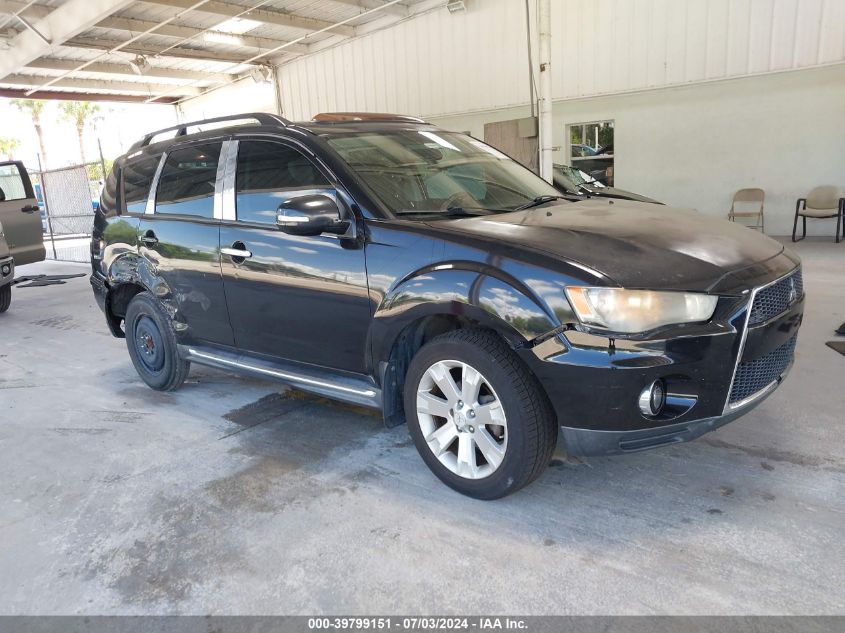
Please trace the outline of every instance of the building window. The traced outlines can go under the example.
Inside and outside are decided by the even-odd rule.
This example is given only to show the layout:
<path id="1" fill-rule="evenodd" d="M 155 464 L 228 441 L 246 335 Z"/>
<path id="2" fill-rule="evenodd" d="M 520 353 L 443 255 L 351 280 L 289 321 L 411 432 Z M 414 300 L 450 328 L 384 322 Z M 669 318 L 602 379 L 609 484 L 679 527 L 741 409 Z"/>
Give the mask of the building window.
<path id="1" fill-rule="evenodd" d="M 570 164 L 588 175 L 592 179 L 613 186 L 614 176 L 614 121 L 608 120 L 573 124 L 568 126 L 570 153 Z"/>

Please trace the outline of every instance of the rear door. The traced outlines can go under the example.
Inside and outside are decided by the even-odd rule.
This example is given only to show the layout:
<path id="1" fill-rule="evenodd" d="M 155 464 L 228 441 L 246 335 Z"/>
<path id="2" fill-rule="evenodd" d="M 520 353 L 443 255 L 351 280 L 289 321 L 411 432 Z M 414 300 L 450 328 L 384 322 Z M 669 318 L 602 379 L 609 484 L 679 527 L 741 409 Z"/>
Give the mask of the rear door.
<path id="1" fill-rule="evenodd" d="M 139 233 L 139 253 L 149 264 L 156 277 L 152 291 L 174 309 L 176 322 L 187 326 L 183 335 L 194 341 L 231 346 L 234 342 L 224 295 L 219 248 L 222 178 L 218 180 L 218 168 L 222 172 L 223 140 L 193 142 L 175 147 L 166 152 L 153 185 L 155 197 L 140 220 Z"/>
<path id="2" fill-rule="evenodd" d="M 43 242 L 42 224 L 38 205 L 28 173 L 21 162 L 0 162 L 0 220 L 13 258 L 18 266 L 45 260 L 45 248 Z"/>

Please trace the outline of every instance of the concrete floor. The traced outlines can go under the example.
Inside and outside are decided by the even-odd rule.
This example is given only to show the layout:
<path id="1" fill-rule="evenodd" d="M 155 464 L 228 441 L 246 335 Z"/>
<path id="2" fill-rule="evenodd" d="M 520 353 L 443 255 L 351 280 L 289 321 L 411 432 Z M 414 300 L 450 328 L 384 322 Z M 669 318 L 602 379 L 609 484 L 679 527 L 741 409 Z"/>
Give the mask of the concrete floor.
<path id="1" fill-rule="evenodd" d="M 404 427 L 385 431 L 378 418 L 344 407 L 284 394 L 279 386 L 196 367 L 181 392 L 161 395 L 146 388 L 136 376 L 122 341 L 110 337 L 84 277 L 61 286 L 15 290 L 11 311 L 0 318 L 0 614 L 206 613 L 219 614 L 410 613 L 629 614 L 845 614 L 845 420 L 842 395 L 845 358 L 824 346 L 845 316 L 845 246 L 807 241 L 799 245 L 809 297 L 795 368 L 783 387 L 752 414 L 695 442 L 641 454 L 580 462 L 558 458 L 541 480 L 506 500 L 485 503 L 462 497 L 440 484 L 419 459 Z M 47 263 L 20 269 L 20 274 L 84 270 L 84 266 Z"/>

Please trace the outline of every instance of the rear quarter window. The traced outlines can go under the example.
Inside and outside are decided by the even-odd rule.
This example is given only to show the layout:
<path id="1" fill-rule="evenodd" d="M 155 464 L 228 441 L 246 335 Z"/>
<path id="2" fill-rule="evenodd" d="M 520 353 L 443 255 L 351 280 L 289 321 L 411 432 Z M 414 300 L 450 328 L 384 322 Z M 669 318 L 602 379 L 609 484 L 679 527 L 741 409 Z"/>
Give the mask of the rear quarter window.
<path id="1" fill-rule="evenodd" d="M 146 212 L 146 205 L 153 179 L 160 160 L 160 156 L 144 156 L 125 164 L 122 169 L 123 210 L 129 213 L 142 214 Z"/>

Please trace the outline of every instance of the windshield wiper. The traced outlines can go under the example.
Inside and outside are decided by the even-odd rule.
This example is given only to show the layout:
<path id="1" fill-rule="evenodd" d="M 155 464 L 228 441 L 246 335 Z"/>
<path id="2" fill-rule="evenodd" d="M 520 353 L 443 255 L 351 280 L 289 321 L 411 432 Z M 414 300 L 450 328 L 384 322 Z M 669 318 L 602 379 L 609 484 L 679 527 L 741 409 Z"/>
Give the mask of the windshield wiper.
<path id="1" fill-rule="evenodd" d="M 548 195 L 545 195 L 534 198 L 531 202 L 515 207 L 513 211 L 518 211 L 528 209 L 556 200 L 560 199 L 565 200 L 566 198 L 562 196 Z"/>
<path id="2" fill-rule="evenodd" d="M 473 213 L 476 209 L 471 210 L 463 207 L 454 206 L 446 209 L 436 210 L 398 210 L 394 212 L 397 215 L 430 215 L 442 217 L 472 217 L 480 215 L 491 210 L 479 208 L 477 210 L 483 213 Z"/>

